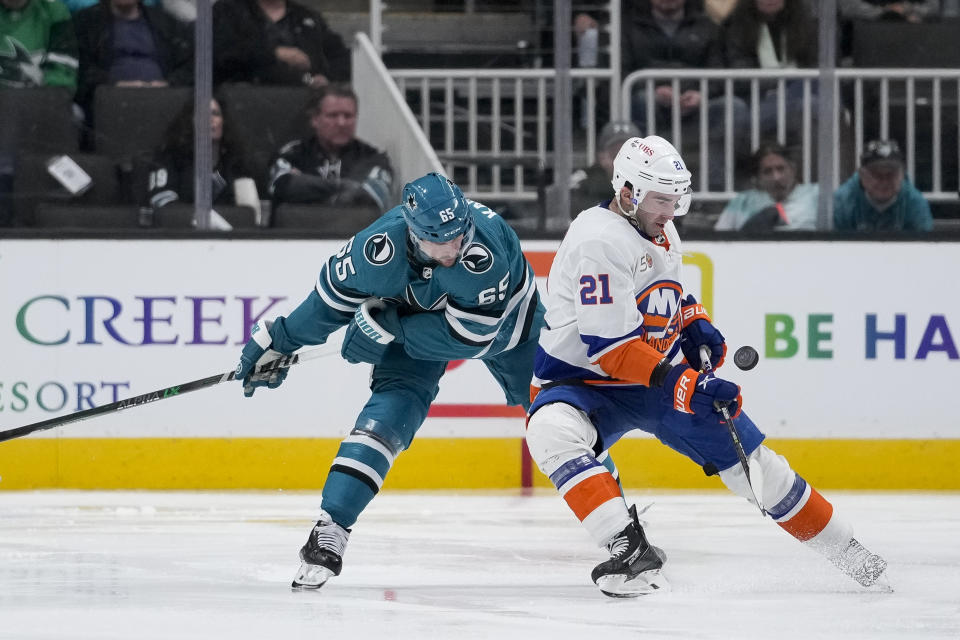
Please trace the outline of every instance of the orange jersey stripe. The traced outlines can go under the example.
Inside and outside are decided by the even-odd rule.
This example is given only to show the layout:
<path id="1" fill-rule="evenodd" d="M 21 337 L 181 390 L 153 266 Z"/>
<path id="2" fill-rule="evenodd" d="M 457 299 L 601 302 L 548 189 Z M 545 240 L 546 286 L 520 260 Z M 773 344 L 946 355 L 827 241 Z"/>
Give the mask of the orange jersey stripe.
<path id="1" fill-rule="evenodd" d="M 608 501 L 621 496 L 620 490 L 616 481 L 608 471 L 587 478 L 568 490 L 564 497 L 568 505 L 576 516 L 581 522 L 597 508 Z"/>
<path id="2" fill-rule="evenodd" d="M 821 532 L 826 526 L 832 516 L 833 510 L 832 504 L 825 499 L 818 491 L 811 486 L 811 493 L 806 503 L 795 516 L 784 522 L 778 523 L 783 529 L 802 542 L 809 540 Z"/>
<path id="3" fill-rule="evenodd" d="M 663 358 L 663 354 L 639 338 L 620 345 L 595 361 L 607 374 L 616 379 L 648 385 L 651 375 L 655 368 Z"/>

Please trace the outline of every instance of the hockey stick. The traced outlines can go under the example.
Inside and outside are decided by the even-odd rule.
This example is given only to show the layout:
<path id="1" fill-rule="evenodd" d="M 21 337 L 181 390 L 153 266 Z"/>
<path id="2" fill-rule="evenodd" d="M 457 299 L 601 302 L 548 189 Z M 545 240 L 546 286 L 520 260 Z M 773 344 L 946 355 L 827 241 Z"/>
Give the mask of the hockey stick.
<path id="1" fill-rule="evenodd" d="M 206 388 L 235 379 L 235 371 L 232 371 L 168 387 L 101 406 L 88 409 L 34 423 L 0 432 L 0 443 L 36 432 L 86 420 L 101 415 L 131 408 Z M 278 358 L 257 367 L 251 374 L 268 372 L 281 368 L 286 368 L 303 361 L 339 353 L 339 344 L 336 348 L 322 347 Z"/>
<path id="2" fill-rule="evenodd" d="M 763 484 L 763 472 L 759 462 L 752 458 L 748 461 L 733 420 L 729 413 L 727 405 L 717 402 L 716 407 L 723 417 L 748 484 L 756 504 L 760 510 L 762 515 L 766 516 L 767 512 L 761 499 Z M 711 349 L 703 344 L 700 348 L 700 356 L 703 370 L 709 372 L 712 368 L 710 360 Z"/>

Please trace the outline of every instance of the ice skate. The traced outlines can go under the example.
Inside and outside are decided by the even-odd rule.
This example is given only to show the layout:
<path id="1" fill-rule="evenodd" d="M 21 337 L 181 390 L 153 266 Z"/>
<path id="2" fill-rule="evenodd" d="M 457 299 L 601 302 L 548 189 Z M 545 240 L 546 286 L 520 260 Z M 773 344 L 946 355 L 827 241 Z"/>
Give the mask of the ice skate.
<path id="1" fill-rule="evenodd" d="M 661 573 L 661 569 L 666 559 L 665 551 L 648 543 L 642 527 L 639 522 L 636 507 L 631 506 L 629 511 L 632 521 L 624 530 L 614 536 L 606 545 L 611 555 L 610 559 L 596 566 L 592 571 L 591 578 L 604 594 L 611 597 L 634 597 L 659 591 L 669 591 L 669 585 Z"/>
<path id="2" fill-rule="evenodd" d="M 330 577 L 339 575 L 342 567 L 342 556 L 351 530 L 342 527 L 333 521 L 328 513 L 321 511 L 321 517 L 312 530 L 305 545 L 300 550 L 301 565 L 291 585 L 293 589 L 304 590 L 321 588 Z"/>
<path id="3" fill-rule="evenodd" d="M 855 539 L 851 538 L 846 548 L 835 556 L 831 560 L 839 569 L 851 577 L 864 587 L 870 587 L 876 585 L 889 587 L 885 580 L 884 574 L 887 564 L 881 556 L 872 553 Z"/>

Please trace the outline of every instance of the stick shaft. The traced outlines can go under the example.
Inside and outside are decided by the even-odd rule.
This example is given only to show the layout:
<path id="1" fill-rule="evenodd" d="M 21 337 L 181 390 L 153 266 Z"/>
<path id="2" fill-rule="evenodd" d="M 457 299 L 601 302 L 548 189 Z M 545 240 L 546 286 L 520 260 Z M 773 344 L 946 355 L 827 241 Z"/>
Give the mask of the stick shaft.
<path id="1" fill-rule="evenodd" d="M 132 408 L 214 386 L 221 383 L 235 379 L 235 371 L 230 371 L 164 388 L 108 404 L 68 414 L 0 432 L 0 443 L 27 435 L 32 433 L 86 420 L 98 416 Z M 254 372 L 259 373 L 270 371 L 276 368 L 285 368 L 309 359 L 330 355 L 335 352 L 323 348 L 319 348 L 297 354 L 282 357 L 258 366 Z"/>
<path id="2" fill-rule="evenodd" d="M 737 455 L 746 478 L 747 482 L 756 504 L 763 515 L 766 515 L 766 510 L 755 488 L 750 474 L 749 463 L 732 418 L 726 405 L 716 404 L 724 419 L 725 424 L 731 437 L 732 443 Z M 712 367 L 710 359 L 710 347 L 700 346 L 700 353 L 702 368 L 705 371 L 710 371 Z"/>

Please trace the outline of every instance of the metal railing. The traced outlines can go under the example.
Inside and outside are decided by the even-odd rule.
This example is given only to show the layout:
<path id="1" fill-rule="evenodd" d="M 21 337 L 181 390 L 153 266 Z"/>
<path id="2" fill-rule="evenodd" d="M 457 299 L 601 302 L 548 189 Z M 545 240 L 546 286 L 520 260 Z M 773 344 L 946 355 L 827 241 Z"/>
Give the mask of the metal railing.
<path id="1" fill-rule="evenodd" d="M 433 143 L 450 176 L 464 168 L 466 175 L 461 185 L 470 196 L 497 199 L 534 200 L 537 196 L 537 184 L 531 177 L 531 168 L 547 169 L 552 165 L 551 104 L 555 74 L 553 69 L 443 70 L 398 69 L 389 71 Z M 571 69 L 577 99 L 583 100 L 583 111 L 586 115 L 579 151 L 574 154 L 577 165 L 594 156 L 597 136 L 597 110 L 601 94 L 608 95 L 612 81 L 609 69 Z"/>
<path id="2" fill-rule="evenodd" d="M 736 160 L 755 150 L 762 140 L 771 139 L 798 149 L 801 180 L 809 183 L 817 173 L 815 168 L 817 70 L 699 70 L 651 69 L 633 72 L 624 79 L 621 92 L 621 112 L 627 117 L 639 106 L 645 107 L 645 122 L 638 122 L 644 132 L 665 135 L 688 156 L 693 152 L 699 171 L 694 184 L 698 198 L 719 200 L 733 197 Z M 960 173 L 960 141 L 950 140 L 954 146 L 948 150 L 944 140 L 956 135 L 956 123 L 960 118 L 960 70 L 940 69 L 843 69 L 836 69 L 835 92 L 838 98 L 830 139 L 835 143 L 830 155 L 835 185 L 843 182 L 854 169 L 866 141 L 875 138 L 896 138 L 905 152 L 906 171 L 930 201 L 956 200 Z M 705 97 L 703 107 L 684 116 L 680 103 L 681 89 L 693 86 Z M 668 105 L 656 105 L 653 87 L 667 82 L 674 92 Z M 762 102 L 774 119 L 764 120 Z"/>

